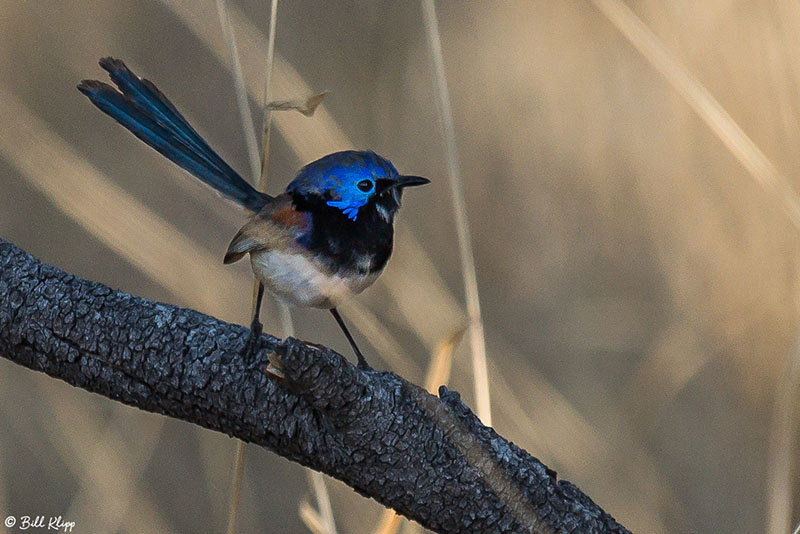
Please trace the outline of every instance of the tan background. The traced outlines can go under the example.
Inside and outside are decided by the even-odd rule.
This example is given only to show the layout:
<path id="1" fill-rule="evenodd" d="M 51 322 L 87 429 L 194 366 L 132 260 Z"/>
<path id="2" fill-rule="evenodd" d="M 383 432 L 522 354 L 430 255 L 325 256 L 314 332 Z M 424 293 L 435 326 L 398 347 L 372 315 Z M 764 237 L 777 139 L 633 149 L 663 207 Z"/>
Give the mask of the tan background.
<path id="1" fill-rule="evenodd" d="M 800 161 L 800 9 L 792 2 L 712 0 L 628 1 L 633 14 L 655 34 L 666 62 L 716 100 L 735 122 L 764 154 L 783 187 L 764 186 L 740 160 L 754 155 L 750 145 L 731 150 L 695 111 L 699 97 L 675 89 L 676 77 L 637 50 L 604 11 L 591 1 L 437 2 L 486 329 L 495 427 L 580 487 L 628 527 L 638 532 L 765 532 L 770 502 L 784 519 L 799 495 L 783 462 L 794 459 L 794 436 L 784 419 L 772 422 L 779 385 L 790 384 L 798 315 L 798 230 L 784 210 L 793 205 Z M 248 323 L 251 284 L 247 265 L 221 266 L 222 254 L 244 216 L 106 118 L 74 89 L 81 77 L 103 77 L 96 59 L 112 54 L 158 84 L 216 149 L 246 177 L 250 169 L 226 51 L 214 1 L 4 0 L 0 3 L 0 235 L 52 264 L 132 293 L 198 309 L 230 321 Z M 349 316 L 371 313 L 394 341 L 365 330 L 358 336 L 376 366 L 394 369 L 420 384 L 433 346 L 464 324 L 461 272 L 435 96 L 432 63 L 418 2 L 284 2 L 279 5 L 274 97 L 292 99 L 324 88 L 333 92 L 315 118 L 283 114 L 275 121 L 269 191 L 282 190 L 300 165 L 335 149 L 371 148 L 392 159 L 400 171 L 430 177 L 434 183 L 405 195 L 394 257 L 380 283 L 363 294 Z M 0 360 L 0 515 L 61 515 L 77 524 L 75 532 L 222 532 L 225 526 L 235 441 L 187 424 L 127 408 Z M 257 447 L 249 447 L 238 532 L 308 532 L 296 511 L 311 496 L 303 469 Z M 229 4 L 255 116 L 260 117 L 268 9 L 264 0 L 238 0 Z M 342 533 L 370 532 L 382 507 L 329 480 L 337 526 Z M 318 310 L 296 312 L 297 335 L 350 352 L 331 318 Z M 457 349 L 451 385 L 473 402 L 468 345 Z M 779 407 L 788 414 L 798 401 L 790 387 Z M 275 306 L 266 305 L 266 329 L 276 331 Z"/>

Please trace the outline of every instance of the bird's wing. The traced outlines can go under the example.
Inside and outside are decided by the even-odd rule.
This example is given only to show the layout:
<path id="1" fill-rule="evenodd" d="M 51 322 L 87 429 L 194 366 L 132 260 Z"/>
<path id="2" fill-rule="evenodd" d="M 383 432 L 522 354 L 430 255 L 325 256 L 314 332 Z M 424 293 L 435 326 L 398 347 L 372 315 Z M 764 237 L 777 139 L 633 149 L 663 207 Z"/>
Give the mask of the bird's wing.
<path id="1" fill-rule="evenodd" d="M 311 223 L 311 217 L 309 213 L 297 211 L 294 206 L 288 194 L 282 194 L 271 201 L 245 224 L 231 241 L 223 261 L 227 264 L 235 262 L 242 258 L 246 253 L 277 249 L 285 249 L 293 246 L 295 241 L 310 231 Z"/>

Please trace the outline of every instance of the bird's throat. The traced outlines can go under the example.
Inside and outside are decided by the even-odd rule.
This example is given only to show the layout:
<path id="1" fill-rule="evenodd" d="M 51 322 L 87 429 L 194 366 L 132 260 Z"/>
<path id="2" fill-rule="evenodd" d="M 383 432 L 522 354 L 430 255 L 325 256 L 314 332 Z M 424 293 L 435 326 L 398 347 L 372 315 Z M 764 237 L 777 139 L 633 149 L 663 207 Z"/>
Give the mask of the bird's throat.
<path id="1" fill-rule="evenodd" d="M 361 207 L 355 220 L 350 220 L 340 209 L 329 206 L 322 202 L 307 202 L 297 203 L 297 208 L 312 213 L 311 231 L 303 238 L 303 245 L 334 273 L 346 272 L 364 274 L 378 273 L 382 270 L 391 255 L 393 246 L 393 211 L 371 202 Z"/>

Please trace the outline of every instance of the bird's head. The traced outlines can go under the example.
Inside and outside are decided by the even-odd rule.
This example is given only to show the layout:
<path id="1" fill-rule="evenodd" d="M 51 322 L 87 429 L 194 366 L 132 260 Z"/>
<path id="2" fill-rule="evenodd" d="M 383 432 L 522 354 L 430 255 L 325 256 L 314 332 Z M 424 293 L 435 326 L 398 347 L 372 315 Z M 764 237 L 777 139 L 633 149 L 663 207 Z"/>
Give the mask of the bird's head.
<path id="1" fill-rule="evenodd" d="M 388 222 L 392 222 L 393 216 L 399 207 L 403 188 L 430 183 L 427 178 L 400 175 L 390 161 L 370 151 L 342 151 L 325 156 L 303 167 L 286 189 L 297 201 L 314 205 L 323 205 L 338 209 L 350 220 L 355 221 L 364 210 L 375 210 L 378 215 Z"/>

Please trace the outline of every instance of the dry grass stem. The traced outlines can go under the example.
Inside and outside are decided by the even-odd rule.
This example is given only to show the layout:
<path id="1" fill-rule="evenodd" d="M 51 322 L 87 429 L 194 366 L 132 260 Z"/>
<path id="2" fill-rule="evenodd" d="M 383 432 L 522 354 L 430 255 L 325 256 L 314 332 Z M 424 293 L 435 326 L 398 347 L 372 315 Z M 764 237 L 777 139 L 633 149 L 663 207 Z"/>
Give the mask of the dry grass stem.
<path id="1" fill-rule="evenodd" d="M 178 229 L 123 190 L 90 164 L 12 93 L 0 87 L 0 119 L 6 127 L 0 130 L 0 155 L 20 172 L 30 184 L 58 208 L 101 242 L 142 271 L 150 280 L 165 287 L 184 304 L 209 312 L 216 310 L 228 316 L 234 315 L 233 306 L 219 302 L 219 295 L 237 291 L 242 282 L 234 270 L 224 268 L 217 257 L 198 247 Z M 198 270 L 186 267 L 202 265 Z M 214 284 L 208 284 L 206 280 L 214 280 Z M 107 207 L 100 210 L 96 206 Z"/>
<path id="2" fill-rule="evenodd" d="M 309 483 L 313 491 L 317 505 L 317 512 L 322 529 L 321 534 L 336 534 L 337 530 L 336 528 L 330 496 L 325 481 L 324 474 L 310 469 L 306 470 L 309 479 Z"/>
<path id="3" fill-rule="evenodd" d="M 271 99 L 271 83 L 274 66 L 277 13 L 277 0 L 272 0 L 267 52 L 262 125 L 262 136 L 261 169 L 259 185 L 262 190 L 266 189 L 269 161 L 269 150 L 272 122 L 272 111 L 276 108 Z M 322 534 L 336 534 L 336 529 L 330 497 L 322 474 L 312 470 L 308 469 L 309 482 L 316 498 Z M 284 303 L 278 301 L 277 305 L 284 337 L 296 334 L 290 310 Z M 324 94 L 316 99 L 312 97 L 308 108 L 311 115 L 322 101 Z"/>
<path id="4" fill-rule="evenodd" d="M 657 37 L 622 0 L 592 0 L 592 2 L 606 17 L 664 78 L 669 82 L 733 155 L 765 190 L 776 197 L 796 228 L 800 230 L 800 200 L 791 185 L 781 174 L 776 167 L 712 95 L 662 44 Z"/>
<path id="5" fill-rule="evenodd" d="M 640 18 L 622 0 L 592 0 L 594 4 L 625 37 L 674 88 L 758 183 L 778 201 L 796 229 L 800 230 L 800 199 L 789 182 L 707 89 L 674 57 Z M 796 375 L 800 375 L 798 357 L 794 351 L 787 357 L 787 372 L 795 377 L 790 384 L 783 375 L 777 394 L 772 424 L 769 461 L 768 532 L 775 533 L 788 531 L 791 514 L 791 458 L 793 447 L 791 429 L 793 408 L 796 400 Z"/>
<path id="6" fill-rule="evenodd" d="M 265 60 L 265 79 L 263 105 L 261 151 L 261 168 L 259 186 L 262 191 L 266 188 L 268 170 L 270 137 L 272 125 L 271 116 L 271 109 L 269 105 L 271 101 L 272 81 L 275 59 L 275 44 L 277 24 L 277 10 L 278 0 L 271 0 L 269 31 L 267 39 L 267 52 Z"/>
<path id="7" fill-rule="evenodd" d="M 81 490 L 77 500 L 73 500 L 73 507 L 85 500 L 85 509 L 71 511 L 80 513 L 80 517 L 94 517 L 98 522 L 100 532 L 114 532 L 136 520 L 146 517 L 155 531 L 167 533 L 172 531 L 151 500 L 137 488 L 139 477 L 155 451 L 165 418 L 137 414 L 137 425 L 120 426 L 112 419 L 110 424 L 106 425 L 97 410 L 87 406 L 83 399 L 72 395 L 59 395 L 59 389 L 37 379 L 38 393 L 54 413 L 43 426 L 49 433 L 47 438 L 61 455 L 64 463 L 81 482 Z M 124 412 L 130 416 L 130 410 L 125 407 L 116 407 L 117 412 Z M 138 447 L 132 448 L 128 444 L 136 442 Z M 109 477 L 108 473 L 114 473 L 114 477 Z"/>
<path id="8" fill-rule="evenodd" d="M 455 221 L 458 237 L 463 279 L 469 320 L 469 333 L 472 356 L 475 395 L 476 399 L 476 412 L 485 425 L 492 426 L 490 395 L 484 329 L 481 313 L 472 241 L 467 218 L 463 187 L 455 139 L 455 129 L 446 78 L 439 29 L 433 0 L 423 0 L 424 16 L 428 39 L 433 59 L 439 115 L 442 124 L 445 147 L 445 155 L 451 187 Z"/>
<path id="9" fill-rule="evenodd" d="M 524 443 L 543 458 L 551 459 L 551 467 L 562 473 L 565 479 L 581 475 L 584 487 L 591 488 L 591 494 L 608 495 L 607 506 L 632 519 L 633 531 L 643 530 L 655 534 L 663 534 L 670 532 L 663 517 L 652 511 L 658 509 L 658 503 L 667 503 L 672 506 L 677 500 L 647 450 L 636 445 L 635 437 L 623 426 L 618 426 L 610 439 L 604 435 L 601 428 L 596 428 L 559 389 L 534 369 L 522 369 L 507 377 L 493 359 L 489 364 L 495 396 L 504 400 L 496 405 L 496 415 L 504 420 L 513 422 L 513 427 L 519 436 L 511 439 Z M 626 476 L 626 491 L 620 491 L 618 482 L 620 474 L 616 467 L 620 451 L 624 451 L 625 472 L 636 473 L 635 477 Z M 497 352 L 514 361 L 523 357 L 511 347 L 501 342 Z M 524 401 L 514 392 L 525 389 L 528 393 Z M 597 469 L 587 470 L 587 458 L 591 458 Z M 457 359 L 453 362 L 456 367 L 467 366 L 466 362 Z M 535 405 L 535 410 L 525 409 Z"/>
<path id="10" fill-rule="evenodd" d="M 800 332 L 786 358 L 786 369 L 780 376 L 777 384 L 770 430 L 767 472 L 767 524 L 766 533 L 771 534 L 781 534 L 789 531 L 791 523 L 793 486 L 794 431 L 793 410 L 798 400 L 797 396 L 798 384 L 800 380 Z"/>
<path id="11" fill-rule="evenodd" d="M 463 336 L 465 328 L 458 328 L 448 336 L 437 344 L 430 362 L 425 382 L 425 388 L 433 394 L 437 394 L 439 386 L 447 383 L 449 379 L 451 371 L 454 352 L 455 348 Z"/>
<path id="12" fill-rule="evenodd" d="M 307 162 L 331 152 L 352 147 L 352 144 L 322 103 L 316 111 L 314 121 L 296 121 L 285 114 L 277 114 L 270 123 L 274 123 L 287 143 L 296 153 L 300 162 Z M 219 38 L 217 28 L 190 3 L 173 0 L 161 0 L 162 4 L 180 20 L 203 42 L 225 68 L 232 69 L 224 43 Z M 273 68 L 274 74 L 270 82 L 270 94 L 288 95 L 301 95 L 314 93 L 310 86 L 294 67 L 277 52 L 274 52 Z M 229 5 L 227 11 L 238 38 L 243 42 L 262 43 L 269 38 L 235 5 Z M 245 81 L 250 98 L 268 103 L 271 99 L 271 95 L 264 98 L 263 87 L 257 81 L 256 73 L 262 73 L 263 63 L 259 58 L 246 56 L 241 58 Z"/>
<path id="13" fill-rule="evenodd" d="M 313 121 L 293 121 L 288 114 L 275 114 L 271 121 L 280 132 L 284 140 L 296 154 L 299 161 L 306 162 L 335 151 L 355 146 L 322 103 L 316 110 Z M 234 68 L 227 59 L 226 50 L 214 26 L 187 3 L 173 0 L 161 0 L 162 4 L 175 14 L 208 48 L 225 68 Z M 274 52 L 274 76 L 270 83 L 271 93 L 294 95 L 313 93 L 311 87 L 292 65 L 278 53 Z M 395 350 L 399 345 L 388 341 L 387 332 L 377 320 L 367 324 L 361 323 L 360 319 L 369 315 L 365 308 L 347 304 L 355 327 L 368 337 L 373 347 Z M 234 5 L 230 5 L 227 10 L 238 38 L 245 42 L 263 42 L 267 37 Z M 450 294 L 438 273 L 433 281 L 417 273 L 416 281 L 437 297 L 429 300 L 436 300 Z M 416 259 L 424 258 L 424 264 L 430 267 L 429 272 L 436 274 L 432 262 L 412 233 L 407 232 L 403 235 L 404 249 L 417 251 Z M 260 70 L 261 63 L 247 57 L 242 57 L 242 65 L 245 75 L 249 72 L 254 74 Z M 244 75 L 250 98 L 256 99 L 260 89 L 254 81 L 254 76 Z M 387 284 L 402 269 L 390 269 L 378 280 L 378 284 Z M 405 376 L 416 376 L 411 374 L 403 374 L 402 367 L 395 369 Z M 398 260 L 398 249 L 393 258 L 394 265 Z M 417 321 L 410 326 L 416 328 L 420 325 Z M 396 356 L 393 361 L 402 362 Z M 446 302 L 455 300 L 450 296 Z M 384 331 L 380 336 L 377 331 Z"/>
<path id="14" fill-rule="evenodd" d="M 361 3 L 281 4 L 281 50 L 267 21 L 277 4 L 273 0 L 192 2 L 167 0 L 131 6 L 114 0 L 97 5 L 66 0 L 55 8 L 40 2 L 6 2 L 2 9 L 5 78 L 0 83 L 0 158 L 2 162 L 0 234 L 45 260 L 122 289 L 248 325 L 245 297 L 254 280 L 246 262 L 222 266 L 220 252 L 247 215 L 233 203 L 218 201 L 208 188 L 151 151 L 73 89 L 82 77 L 109 79 L 94 63 L 99 55 L 112 54 L 158 85 L 218 153 L 255 185 L 267 178 L 274 193 L 291 180 L 292 170 L 333 151 L 373 146 L 410 173 L 440 166 L 441 181 L 409 194 L 395 228 L 395 251 L 376 285 L 340 310 L 381 367 L 432 389 L 444 381 L 477 407 L 472 381 L 480 374 L 472 347 L 493 341 L 487 360 L 492 425 L 583 489 L 633 531 L 790 531 L 797 524 L 796 419 L 798 353 L 788 351 L 800 318 L 800 179 L 800 103 L 800 2 L 638 2 L 623 0 L 581 2 Z M 148 532 L 202 525 L 224 533 L 231 503 L 234 450 L 225 434 L 166 426 L 159 441 L 148 419 L 99 401 L 54 408 L 49 386 L 62 397 L 70 393 L 9 364 L 0 373 L 0 451 L 0 509 L 16 514 L 62 503 L 57 511 L 90 531 Z M 312 532 L 326 532 L 325 506 L 315 488 L 327 486 L 341 524 L 360 498 L 313 474 L 283 482 L 294 503 L 281 511 L 280 499 L 252 499 L 271 490 L 272 455 L 248 447 L 236 533 L 264 519 L 288 518 L 302 532 L 296 506 Z M 107 492 L 76 447 L 113 449 L 122 443 L 118 459 L 96 453 L 103 472 L 124 462 L 122 485 Z M 367 526 L 348 520 L 355 531 L 409 534 L 423 529 L 375 505 Z M 465 218 L 481 273 L 477 313 L 470 306 L 469 270 L 458 217 Z M 265 301 L 264 331 L 278 336 L 293 333 L 289 312 Z M 350 359 L 345 341 L 321 312 L 308 311 L 312 324 Z M 215 86 L 229 73 L 229 103 L 219 102 Z M 323 88 L 335 89 L 341 105 L 315 94 Z M 450 345 L 450 335 L 461 326 L 467 339 Z M 166 467 L 181 477 L 149 478 Z M 163 446 L 179 438 L 186 451 Z M 710 479 L 729 490 L 720 497 Z M 210 114 L 216 103 L 230 113 Z M 175 482 L 192 492 L 171 492 Z"/>
<path id="15" fill-rule="evenodd" d="M 271 101 L 271 80 L 273 71 L 277 17 L 277 0 L 272 0 L 271 5 L 265 75 L 263 126 L 262 131 L 262 147 L 260 161 L 260 168 L 256 167 L 253 175 L 258 177 L 258 190 L 265 191 L 267 182 L 269 162 L 269 150 L 271 127 L 271 112 L 274 108 Z M 223 6 L 219 11 L 232 59 L 232 69 L 237 95 L 247 139 L 255 141 L 255 129 L 249 109 L 247 91 L 244 80 L 245 79 L 236 49 L 236 41 L 232 26 L 223 2 Z M 336 534 L 336 529 L 328 492 L 321 474 L 313 471 L 309 470 L 309 481 L 318 503 L 325 534 Z M 239 441 L 234 469 L 233 491 L 229 516 L 228 534 L 234 534 L 243 469 L 244 457 L 244 444 Z M 294 335 L 295 330 L 290 311 L 287 306 L 279 302 L 278 307 L 282 333 L 284 337 Z M 259 160 L 258 148 L 255 142 L 248 142 L 248 151 L 251 163 Z M 255 281 L 253 285 L 251 315 L 255 310 L 259 283 Z M 322 101 L 323 95 L 311 99 L 311 114 Z"/>
<path id="16" fill-rule="evenodd" d="M 235 534 L 238 515 L 238 510 L 240 502 L 242 483 L 244 474 L 245 456 L 246 445 L 242 440 L 237 440 L 234 458 L 234 463 L 232 468 L 231 491 L 229 503 L 228 516 L 226 531 L 227 534 Z"/>
<path id="17" fill-rule="evenodd" d="M 264 117 L 264 132 L 263 149 L 260 162 L 254 124 L 251 115 L 242 67 L 239 59 L 234 31 L 226 8 L 224 0 L 218 0 L 217 5 L 224 36 L 229 49 L 231 60 L 231 68 L 247 144 L 253 177 L 257 180 L 259 190 L 264 191 L 266 186 L 269 140 L 270 116 L 266 110 Z M 245 456 L 245 444 L 239 440 L 237 444 L 233 471 L 232 488 L 228 519 L 227 534 L 235 534 L 244 468 Z M 269 94 L 269 82 L 272 74 L 277 13 L 277 0 L 272 0 L 266 69 L 266 78 L 265 95 Z M 251 309 L 251 316 L 256 312 L 259 284 L 257 280 L 253 282 Z M 290 318 L 288 327 L 292 328 Z"/>
<path id="18" fill-rule="evenodd" d="M 372 534 L 397 534 L 402 523 L 402 517 L 390 509 L 387 509 L 382 512 L 380 520 Z"/>
<path id="19" fill-rule="evenodd" d="M 259 152 L 252 115 L 249 104 L 248 95 L 241 66 L 234 30 L 227 12 L 226 0 L 216 0 L 217 9 L 226 45 L 229 51 L 237 101 L 248 151 L 252 179 L 257 180 L 261 173 L 261 164 L 258 156 Z"/>
<path id="20" fill-rule="evenodd" d="M 326 532 L 322 519 L 320 515 L 307 500 L 302 500 L 298 509 L 299 515 L 301 519 L 312 534 L 325 534 Z"/>

